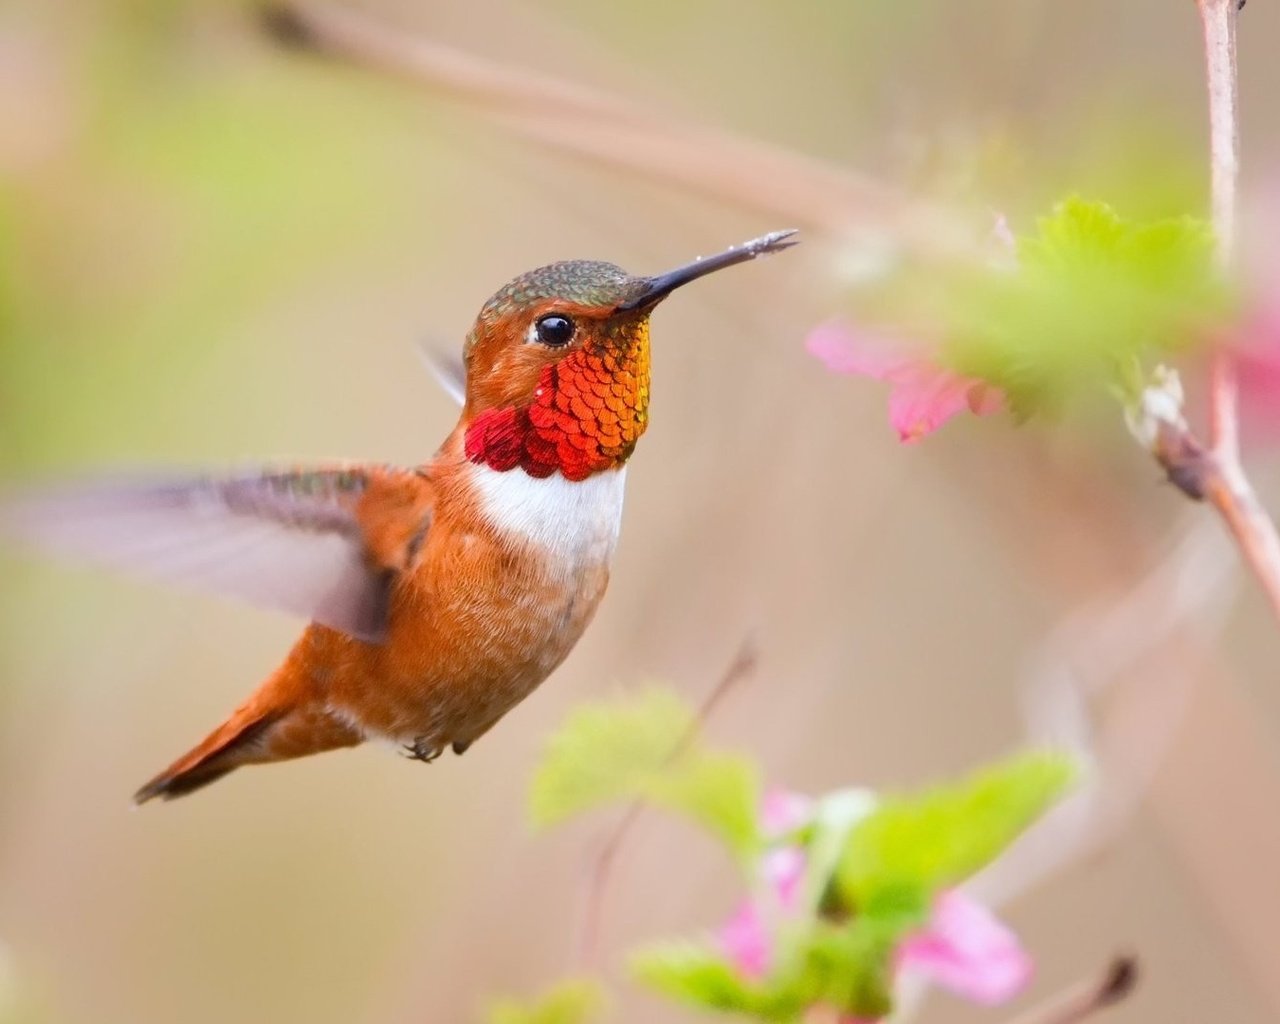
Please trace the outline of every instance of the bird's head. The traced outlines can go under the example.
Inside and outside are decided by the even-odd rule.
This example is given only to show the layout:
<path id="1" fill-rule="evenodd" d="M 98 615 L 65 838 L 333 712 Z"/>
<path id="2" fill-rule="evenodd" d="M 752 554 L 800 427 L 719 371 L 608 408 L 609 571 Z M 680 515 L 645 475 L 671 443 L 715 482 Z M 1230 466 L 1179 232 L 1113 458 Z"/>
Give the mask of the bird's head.
<path id="1" fill-rule="evenodd" d="M 502 471 L 519 468 L 536 478 L 558 473 L 574 481 L 625 463 L 647 425 L 650 363 L 649 322 L 653 309 L 676 288 L 714 271 L 793 245 L 793 231 L 779 231 L 656 276 L 635 276 L 608 262 L 566 261 L 532 270 L 512 280 L 484 305 L 466 342 L 465 448 L 468 459 Z"/>

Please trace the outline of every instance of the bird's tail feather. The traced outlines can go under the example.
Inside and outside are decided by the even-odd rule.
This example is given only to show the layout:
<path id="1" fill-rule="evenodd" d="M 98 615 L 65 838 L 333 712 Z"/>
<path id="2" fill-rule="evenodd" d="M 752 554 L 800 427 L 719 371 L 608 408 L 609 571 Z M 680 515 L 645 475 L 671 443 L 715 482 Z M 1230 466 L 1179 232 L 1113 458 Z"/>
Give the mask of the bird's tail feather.
<path id="1" fill-rule="evenodd" d="M 134 796 L 135 803 L 141 804 L 157 797 L 167 800 L 183 796 L 216 781 L 242 764 L 252 760 L 264 741 L 267 730 L 278 721 L 282 713 L 280 709 L 264 709 L 256 702 L 250 702 L 240 708 L 199 744 L 139 789 Z"/>

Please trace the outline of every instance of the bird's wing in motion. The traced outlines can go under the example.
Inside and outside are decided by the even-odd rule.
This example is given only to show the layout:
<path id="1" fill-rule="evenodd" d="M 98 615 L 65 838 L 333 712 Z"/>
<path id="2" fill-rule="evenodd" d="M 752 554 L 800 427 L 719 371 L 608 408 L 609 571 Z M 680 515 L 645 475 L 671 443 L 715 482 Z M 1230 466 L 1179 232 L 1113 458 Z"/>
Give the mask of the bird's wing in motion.
<path id="1" fill-rule="evenodd" d="M 430 524 L 435 488 L 418 470 L 355 466 L 263 471 L 223 478 L 179 478 L 144 481 L 98 481 L 31 492 L 0 502 L 0 525 L 8 532 L 65 554 L 134 570 L 154 578 L 188 584 L 299 614 L 363 640 L 376 641 L 385 635 L 389 587 L 396 572 L 410 564 Z"/>
<path id="2" fill-rule="evenodd" d="M 466 368 L 460 357 L 455 353 L 431 342 L 424 341 L 418 346 L 419 357 L 440 386 L 460 407 L 466 404 Z"/>

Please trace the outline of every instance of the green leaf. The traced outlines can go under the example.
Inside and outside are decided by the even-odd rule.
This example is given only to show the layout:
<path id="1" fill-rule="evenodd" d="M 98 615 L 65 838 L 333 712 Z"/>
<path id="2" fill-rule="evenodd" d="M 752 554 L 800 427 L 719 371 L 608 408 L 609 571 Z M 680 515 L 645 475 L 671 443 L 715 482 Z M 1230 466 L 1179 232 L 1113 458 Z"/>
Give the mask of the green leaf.
<path id="1" fill-rule="evenodd" d="M 1047 266 L 1057 264 L 1065 267 L 1077 264 L 1087 267 L 1099 261 L 1108 259 L 1124 246 L 1128 230 L 1113 209 L 1102 203 L 1089 201 L 1073 196 L 1058 204 L 1051 215 L 1038 220 L 1038 235 L 1019 241 L 1019 256 L 1024 261 Z"/>
<path id="2" fill-rule="evenodd" d="M 998 385 L 1008 394 L 1015 410 L 1024 413 L 1052 407 L 1081 387 L 1126 382 L 1125 372 L 1135 359 L 1171 354 L 1198 342 L 1227 306 L 1227 291 L 1213 264 L 1212 232 L 1204 222 L 1188 217 L 1142 223 L 1126 221 L 1107 205 L 1070 197 L 1039 222 L 1036 235 L 1019 240 L 1017 266 L 1001 270 L 983 270 L 952 282 L 946 304 L 949 321 L 944 357 L 953 368 Z"/>
<path id="3" fill-rule="evenodd" d="M 802 993 L 792 988 L 755 982 L 742 977 L 726 960 L 704 945 L 685 942 L 654 946 L 634 954 L 631 961 L 632 972 L 640 982 L 671 998 L 700 1008 L 739 1013 L 777 1024 L 787 1024 L 799 1020 L 808 1003 Z"/>
<path id="4" fill-rule="evenodd" d="M 553 738 L 532 782 L 531 811 L 535 825 L 551 826 L 585 810 L 618 800 L 640 797 L 656 773 L 661 773 L 695 723 L 693 713 L 677 696 L 667 690 L 653 689 L 628 699 L 576 708 Z"/>
<path id="5" fill-rule="evenodd" d="M 897 944 L 904 934 L 920 924 L 916 918 L 876 918 L 859 916 L 840 928 L 822 924 L 811 931 L 801 952 L 803 978 L 802 985 L 808 1005 L 819 1003 L 830 1005 L 854 1017 L 878 1020 L 890 1014 L 893 1008 L 893 985 L 894 955 Z"/>
<path id="6" fill-rule="evenodd" d="M 963 782 L 938 787 L 917 797 L 888 797 L 851 832 L 838 869 L 837 882 L 842 905 L 870 915 L 894 914 L 941 889 L 958 883 L 988 863 L 1070 786 L 1077 774 L 1074 762 L 1059 754 L 1042 752 L 1023 755 L 978 773 Z"/>
<path id="7" fill-rule="evenodd" d="M 921 924 L 924 914 L 913 911 L 903 916 L 858 916 L 846 922 L 811 921 L 790 936 L 790 940 L 777 950 L 777 963 L 764 979 L 746 978 L 720 954 L 706 945 L 686 942 L 654 946 L 633 956 L 632 969 L 638 980 L 666 996 L 703 1009 L 738 1013 L 768 1022 L 791 1022 L 801 1019 L 808 1008 L 824 1003 L 854 1016 L 877 1020 L 891 1012 L 895 949 L 901 937 Z"/>
<path id="8" fill-rule="evenodd" d="M 770 922 L 771 966 L 764 978 L 745 977 L 713 947 L 698 943 L 669 944 L 645 950 L 633 959 L 633 968 L 639 980 L 669 997 L 703 1009 L 733 1012 L 770 1022 L 795 1022 L 812 1006 L 824 1005 L 859 1018 L 880 1019 L 892 1012 L 895 954 L 904 937 L 926 925 L 937 890 L 961 882 L 1002 850 L 1033 819 L 1064 791 L 1076 775 L 1072 761 L 1052 753 L 1031 753 L 982 771 L 959 783 L 942 786 L 918 796 L 879 799 L 864 790 L 845 790 L 820 800 L 813 820 L 791 839 L 804 844 L 809 862 L 809 896 L 790 913 Z M 713 760 L 693 762 L 714 778 L 721 770 Z M 700 793 L 700 786 L 688 786 L 681 794 Z M 719 780 L 706 790 L 719 792 Z"/>
<path id="9" fill-rule="evenodd" d="M 488 1024 L 583 1024 L 599 1018 L 606 1008 L 607 999 L 600 985 L 591 979 L 570 979 L 560 983 L 531 1003 L 523 1003 L 515 1000 L 505 999 L 492 1002 L 485 1017 Z"/>
<path id="10" fill-rule="evenodd" d="M 722 752 L 696 751 L 664 770 L 655 773 L 643 791 L 654 802 L 685 814 L 711 831 L 735 853 L 745 855 L 753 853 L 759 846 L 758 810 L 760 803 L 761 783 L 756 765 L 746 758 Z"/>
<path id="11" fill-rule="evenodd" d="M 706 749 L 697 737 L 695 716 L 685 703 L 669 691 L 651 690 L 631 698 L 577 709 L 553 738 L 532 782 L 531 813 L 537 827 L 552 826 L 575 814 L 613 801 L 643 799 L 685 814 L 708 829 L 737 854 L 746 857 L 759 849 L 757 816 L 761 786 L 756 766 L 747 758 Z"/>

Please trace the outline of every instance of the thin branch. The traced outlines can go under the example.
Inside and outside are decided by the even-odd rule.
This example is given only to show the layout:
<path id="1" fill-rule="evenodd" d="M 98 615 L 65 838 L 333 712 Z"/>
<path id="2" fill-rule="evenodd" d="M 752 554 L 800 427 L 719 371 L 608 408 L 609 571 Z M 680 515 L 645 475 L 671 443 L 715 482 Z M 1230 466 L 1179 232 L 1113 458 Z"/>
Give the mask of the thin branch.
<path id="1" fill-rule="evenodd" d="M 1101 978 L 1086 979 L 1057 994 L 1038 1006 L 1020 1015 L 1007 1024 L 1075 1024 L 1122 1001 L 1132 993 L 1137 983 L 1139 972 L 1137 959 L 1132 956 L 1120 956 L 1112 961 Z"/>
<path id="2" fill-rule="evenodd" d="M 518 68 L 393 29 L 375 19 L 320 0 L 280 0 L 263 7 L 263 24 L 278 42 L 397 76 L 464 103 L 469 102 L 533 142 L 791 222 L 837 235 L 870 230 L 902 242 L 924 256 L 943 259 L 970 258 L 980 247 L 980 234 L 958 213 L 913 197 L 894 186 L 799 153 L 680 118 L 582 84 Z"/>
<path id="3" fill-rule="evenodd" d="M 1209 413 L 1210 443 L 1213 451 L 1220 459 L 1239 460 L 1238 374 L 1235 353 L 1223 349 L 1214 353 L 1210 365 L 1209 396 Z"/>
<path id="4" fill-rule="evenodd" d="M 1244 560 L 1261 585 L 1275 615 L 1280 619 L 1280 536 L 1273 521 L 1262 506 L 1242 466 L 1240 454 L 1237 368 L 1234 355 L 1225 349 L 1214 354 L 1210 370 L 1209 445 L 1199 442 L 1179 416 L 1164 419 L 1157 427 L 1153 452 L 1176 485 L 1191 497 L 1207 499 L 1227 524 Z M 1240 0 L 1197 0 L 1204 36 L 1210 129 L 1212 204 L 1219 268 L 1228 275 L 1234 265 L 1239 173 L 1239 123 L 1236 32 Z"/>
<path id="5" fill-rule="evenodd" d="M 613 868 L 623 844 L 647 806 L 643 801 L 637 800 L 631 803 L 606 838 L 590 870 L 584 895 L 577 959 L 580 968 L 587 969 L 595 966 L 603 901 Z M 667 758 L 668 764 L 680 757 L 695 740 L 725 696 L 755 671 L 758 659 L 753 642 L 749 637 L 742 643 L 730 664 L 701 703 L 689 728 L 677 741 Z"/>
<path id="6" fill-rule="evenodd" d="M 1247 564 L 1263 587 L 1275 615 L 1280 619 L 1280 539 L 1275 524 L 1262 506 L 1241 467 L 1235 462 L 1218 459 L 1218 471 L 1207 483 L 1206 496 L 1226 522 Z"/>
<path id="7" fill-rule="evenodd" d="M 1112 603 L 1072 614 L 1047 641 L 1028 689 L 1031 738 L 1078 750 L 1095 766 L 1084 789 L 1050 811 L 968 886 L 985 902 L 998 905 L 1109 849 L 1141 806 L 1157 822 L 1194 891 L 1203 898 L 1222 942 L 1236 953 L 1256 991 L 1272 1008 L 1280 1007 L 1280 986 L 1267 933 L 1272 924 L 1250 881 L 1265 874 L 1280 857 L 1280 830 L 1268 810 L 1277 805 L 1275 759 L 1258 724 L 1257 708 L 1233 688 L 1221 665 L 1221 645 L 1213 639 L 1225 621 L 1237 575 L 1231 573 L 1233 546 L 1210 517 L 1199 517 L 1192 532 L 1153 570 Z M 1221 818 L 1221 792 L 1232 792 L 1234 826 L 1224 830 Z M 1091 710 L 1103 696 L 1111 696 L 1104 717 Z"/>
<path id="8" fill-rule="evenodd" d="M 1205 489 L 1206 496 L 1224 518 L 1250 566 L 1262 584 L 1276 613 L 1280 617 L 1280 540 L 1274 524 L 1260 504 L 1240 462 L 1238 430 L 1238 384 L 1234 354 L 1220 350 L 1213 359 L 1210 386 L 1210 447 L 1217 473 L 1212 474 Z M 1235 260 L 1240 141 L 1237 60 L 1238 0 L 1198 0 L 1205 44 L 1207 89 L 1209 105 L 1213 220 L 1217 242 L 1218 262 L 1224 272 L 1229 272 Z"/>
<path id="9" fill-rule="evenodd" d="M 1224 618 L 1230 591 L 1230 548 L 1213 525 L 1202 520 L 1142 579 L 1112 602 L 1080 610 L 1064 621 L 1044 642 L 1026 686 L 1025 701 L 1031 742 L 1073 750 L 1092 770 L 1085 786 L 1045 815 L 999 857 L 970 881 L 969 890 L 992 906 L 1003 905 L 1099 850 L 1115 838 L 1141 804 L 1184 720 L 1198 677 L 1196 651 L 1212 649 L 1212 637 Z M 1097 724 L 1091 705 L 1124 678 L 1141 687 L 1130 714 Z M 1178 654 L 1158 672 L 1143 663 L 1153 655 L 1167 654 L 1174 648 Z"/>
<path id="10" fill-rule="evenodd" d="M 1198 0 L 1204 39 L 1210 122 L 1211 183 L 1212 208 L 1219 266 L 1226 272 L 1234 260 L 1240 142 L 1237 73 L 1237 0 Z M 1210 443 L 1216 454 L 1229 459 L 1239 459 L 1236 367 L 1233 354 L 1223 351 L 1216 354 L 1211 365 L 1210 400 Z"/>
<path id="11" fill-rule="evenodd" d="M 1237 0 L 1197 0 L 1203 33 L 1210 128 L 1211 202 L 1216 241 L 1217 263 L 1225 275 L 1234 261 L 1240 149 L 1237 59 Z M 1240 456 L 1238 424 L 1238 383 L 1235 356 L 1230 350 L 1215 352 L 1210 368 L 1209 409 L 1209 433 L 1211 450 L 1220 461 L 1238 462 Z"/>
<path id="12" fill-rule="evenodd" d="M 1237 71 L 1237 0 L 1197 0 L 1203 29 L 1206 60 L 1206 78 L 1210 118 L 1211 181 L 1213 220 L 1221 265 L 1228 268 L 1234 259 L 1240 143 Z"/>

